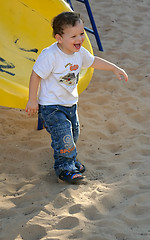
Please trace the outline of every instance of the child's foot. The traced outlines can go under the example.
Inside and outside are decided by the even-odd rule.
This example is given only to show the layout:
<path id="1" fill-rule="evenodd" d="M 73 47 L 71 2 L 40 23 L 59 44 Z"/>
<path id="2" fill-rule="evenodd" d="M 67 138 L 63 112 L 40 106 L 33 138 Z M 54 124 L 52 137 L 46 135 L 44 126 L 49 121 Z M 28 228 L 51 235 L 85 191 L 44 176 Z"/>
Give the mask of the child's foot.
<path id="1" fill-rule="evenodd" d="M 78 183 L 81 179 L 82 181 L 83 177 L 81 173 L 77 171 L 70 171 L 64 170 L 64 172 L 63 170 L 59 176 L 59 180 L 64 181 L 62 182 L 72 183 L 70 184 Z"/>
<path id="2" fill-rule="evenodd" d="M 75 165 L 79 172 L 82 173 L 85 171 L 85 166 L 81 163 L 79 161 L 75 161 Z"/>

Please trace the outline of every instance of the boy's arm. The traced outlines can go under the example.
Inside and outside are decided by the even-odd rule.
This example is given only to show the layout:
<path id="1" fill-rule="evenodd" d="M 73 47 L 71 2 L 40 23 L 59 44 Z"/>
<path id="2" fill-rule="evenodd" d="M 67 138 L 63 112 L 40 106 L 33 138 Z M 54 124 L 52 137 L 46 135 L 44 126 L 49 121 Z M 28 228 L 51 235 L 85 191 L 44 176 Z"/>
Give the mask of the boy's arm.
<path id="1" fill-rule="evenodd" d="M 102 70 L 108 71 L 112 71 L 117 77 L 120 81 L 122 79 L 121 77 L 123 76 L 125 81 L 128 81 L 128 76 L 125 71 L 114 64 L 110 62 L 108 62 L 108 61 L 98 57 L 95 57 L 93 64 L 91 66 L 92 68 Z"/>
<path id="2" fill-rule="evenodd" d="M 37 94 L 40 81 L 41 80 L 40 76 L 39 76 L 33 71 L 32 71 L 30 79 L 29 90 L 29 99 L 27 104 L 25 110 L 28 114 L 28 115 L 32 115 L 38 111 L 38 107 Z"/>

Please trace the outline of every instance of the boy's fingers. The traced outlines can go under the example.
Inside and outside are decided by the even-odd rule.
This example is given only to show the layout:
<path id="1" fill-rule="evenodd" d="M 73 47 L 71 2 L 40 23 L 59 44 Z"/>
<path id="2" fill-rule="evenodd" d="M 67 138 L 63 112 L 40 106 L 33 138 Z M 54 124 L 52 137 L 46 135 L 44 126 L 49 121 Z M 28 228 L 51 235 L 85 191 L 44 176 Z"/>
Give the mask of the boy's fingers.
<path id="1" fill-rule="evenodd" d="M 27 114 L 28 112 L 28 116 L 32 115 L 32 113 L 30 109 L 29 108 Z"/>
<path id="2" fill-rule="evenodd" d="M 126 83 L 128 80 L 128 75 L 126 74 L 125 79 Z"/>
<path id="3" fill-rule="evenodd" d="M 119 76 L 119 80 L 122 80 L 122 76 L 127 83 L 128 80 L 128 76 L 124 71 L 122 72 L 121 72 Z"/>
<path id="4" fill-rule="evenodd" d="M 125 72 L 123 75 L 123 76 L 126 82 L 128 81 L 128 76 Z"/>
<path id="5" fill-rule="evenodd" d="M 31 116 L 36 113 L 38 112 L 38 108 L 36 109 L 32 109 L 28 108 L 28 110 L 26 107 L 25 111 L 29 114 L 27 115 Z"/>

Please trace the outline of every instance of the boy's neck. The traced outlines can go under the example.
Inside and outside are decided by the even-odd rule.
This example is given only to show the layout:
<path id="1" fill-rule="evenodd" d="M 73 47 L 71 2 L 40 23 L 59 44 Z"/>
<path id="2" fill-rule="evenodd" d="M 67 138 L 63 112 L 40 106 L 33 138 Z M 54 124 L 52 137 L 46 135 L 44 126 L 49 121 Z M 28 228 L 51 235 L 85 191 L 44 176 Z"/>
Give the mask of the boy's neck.
<path id="1" fill-rule="evenodd" d="M 60 50 L 64 53 L 68 55 L 73 55 L 75 53 L 73 52 L 69 53 L 69 52 L 64 51 L 62 45 L 61 44 L 57 42 L 57 45 Z"/>

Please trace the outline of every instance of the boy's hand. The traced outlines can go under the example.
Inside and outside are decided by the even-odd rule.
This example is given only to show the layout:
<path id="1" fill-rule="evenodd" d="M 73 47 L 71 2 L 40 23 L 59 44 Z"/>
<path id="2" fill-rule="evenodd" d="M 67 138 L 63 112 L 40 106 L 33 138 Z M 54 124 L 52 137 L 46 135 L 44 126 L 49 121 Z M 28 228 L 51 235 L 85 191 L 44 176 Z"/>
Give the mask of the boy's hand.
<path id="1" fill-rule="evenodd" d="M 116 65 L 113 71 L 115 75 L 116 75 L 119 80 L 122 80 L 122 75 L 124 79 L 127 83 L 128 79 L 128 76 L 125 71 L 117 66 Z"/>
<path id="2" fill-rule="evenodd" d="M 36 113 L 38 112 L 38 102 L 36 101 L 31 101 L 29 100 L 26 106 L 25 111 L 27 112 L 29 116 L 31 116 Z"/>

